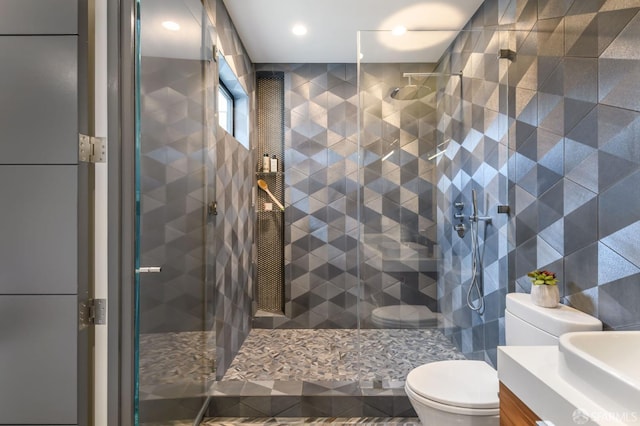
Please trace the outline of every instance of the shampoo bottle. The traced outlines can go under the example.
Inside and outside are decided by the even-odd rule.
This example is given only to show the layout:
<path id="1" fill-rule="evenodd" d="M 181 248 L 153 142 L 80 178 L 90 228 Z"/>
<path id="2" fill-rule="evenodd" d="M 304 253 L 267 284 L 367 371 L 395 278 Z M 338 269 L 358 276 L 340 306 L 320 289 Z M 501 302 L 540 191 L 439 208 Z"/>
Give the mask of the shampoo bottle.
<path id="1" fill-rule="evenodd" d="M 270 172 L 270 158 L 268 153 L 265 153 L 263 157 L 263 160 L 262 171 L 266 173 Z"/>

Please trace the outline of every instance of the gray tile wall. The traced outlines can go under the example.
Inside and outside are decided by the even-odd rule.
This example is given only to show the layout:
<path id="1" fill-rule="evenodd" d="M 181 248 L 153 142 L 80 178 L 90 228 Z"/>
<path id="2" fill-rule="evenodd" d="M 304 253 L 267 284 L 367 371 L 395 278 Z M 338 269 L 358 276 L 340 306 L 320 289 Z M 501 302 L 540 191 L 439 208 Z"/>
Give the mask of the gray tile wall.
<path id="1" fill-rule="evenodd" d="M 506 77 L 509 63 L 507 59 L 498 59 L 497 54 L 503 35 L 494 28 L 481 26 L 478 30 L 471 30 L 476 20 L 489 19 L 487 11 L 491 10 L 491 3 L 485 3 L 440 61 L 437 70 L 446 73 L 462 72 L 462 76 L 451 76 L 439 94 L 439 131 L 443 133 L 442 140 L 452 139 L 438 162 L 438 211 L 437 222 L 441 259 L 437 296 L 445 334 L 450 337 L 468 358 L 483 359 L 495 365 L 497 345 L 503 342 L 504 302 L 507 289 L 508 250 L 507 246 L 508 216 L 497 214 L 497 204 L 508 204 L 507 144 L 508 126 L 506 103 Z M 479 215 L 492 217 L 491 223 L 480 222 L 477 229 L 483 268 L 478 274 L 478 279 L 484 290 L 484 309 L 477 312 L 467 307 L 467 297 L 473 278 L 472 225 L 468 218 L 472 211 L 472 190 L 476 190 Z M 453 216 L 460 212 L 466 217 L 462 222 L 467 230 L 461 239 L 453 227 L 461 222 Z M 471 294 L 474 305 L 480 307 L 475 288 Z M 465 203 L 461 212 L 453 206 L 457 202 Z"/>
<path id="2" fill-rule="evenodd" d="M 501 278 L 508 259 L 508 280 L 500 278 L 487 289 L 487 302 L 493 306 L 491 317 L 466 314 L 463 299 L 464 277 L 441 277 L 438 298 L 451 326 L 447 331 L 467 355 L 495 362 L 495 343 L 503 343 L 504 295 L 507 291 L 530 291 L 526 272 L 543 267 L 558 273 L 564 302 L 600 318 L 608 329 L 640 329 L 640 255 L 633 231 L 639 228 L 638 184 L 640 174 L 637 144 L 640 82 L 633 78 L 640 66 L 637 43 L 640 30 L 639 1 L 488 0 L 478 11 L 466 28 L 492 32 L 498 24 L 510 32 L 499 41 L 501 48 L 506 45 L 517 52 L 517 59 L 508 65 L 508 112 L 509 120 L 508 185 L 501 176 L 499 186 L 507 185 L 512 215 L 508 224 L 508 245 L 498 244 L 497 263 Z M 469 36 L 461 35 L 441 65 L 455 70 L 471 66 L 472 78 L 486 87 L 494 71 L 487 64 L 487 55 L 495 55 L 497 46 L 495 42 L 473 41 Z M 479 107 L 471 94 L 458 100 L 480 138 L 504 143 L 503 134 L 493 135 L 492 111 L 504 114 L 503 108 Z M 466 154 L 442 163 L 443 179 L 439 183 L 439 205 L 454 201 L 465 182 L 450 180 L 461 169 L 474 180 L 464 162 Z M 485 144 L 483 168 L 496 168 L 504 176 L 504 155 L 489 157 Z M 505 105 L 502 70 L 505 65 L 499 64 L 500 105 Z M 441 208 L 439 212 L 445 222 L 451 213 Z M 450 224 L 438 229 L 448 237 Z M 473 66 L 482 58 L 486 61 L 482 67 Z M 459 138 L 463 152 L 467 149 L 463 138 Z M 480 187 L 489 182 L 478 180 Z M 455 236 L 451 242 L 455 254 Z M 461 137 L 472 131 L 465 129 Z"/>
<path id="3" fill-rule="evenodd" d="M 577 1 L 517 1 L 515 15 L 504 15 L 503 22 L 508 23 L 515 18 L 517 32 L 514 39 L 520 58 L 509 70 L 512 111 L 511 163 L 514 167 L 512 196 L 516 206 L 514 271 L 517 291 L 529 291 L 530 285 L 525 276 L 529 269 L 544 268 L 558 272 L 564 301 L 601 319 L 608 329 L 639 329 L 640 323 L 640 250 L 634 231 L 640 228 L 640 152 L 637 146 L 640 133 L 640 82 L 634 77 L 640 70 L 640 1 L 623 2 L 606 0 L 585 2 Z"/>
<path id="4" fill-rule="evenodd" d="M 256 64 L 257 71 L 277 71 L 285 73 L 285 139 L 283 169 L 285 176 L 285 317 L 261 317 L 254 321 L 254 327 L 277 328 L 352 328 L 356 327 L 357 279 L 356 271 L 357 189 L 357 113 L 356 68 L 354 64 Z"/>
<path id="5" fill-rule="evenodd" d="M 215 259 L 215 278 L 207 282 L 207 293 L 210 297 L 207 309 L 207 326 L 213 334 L 210 346 L 216 348 L 216 377 L 221 378 L 250 331 L 254 288 L 254 270 L 253 266 L 254 248 L 253 241 L 255 218 L 252 193 L 255 183 L 254 155 L 252 146 L 248 149 L 218 126 L 215 150 L 208 160 L 213 162 L 215 174 L 215 194 L 209 194 L 216 200 L 219 214 L 212 219 L 215 225 L 210 225 L 213 241 L 208 247 L 210 259 Z M 250 99 L 249 140 L 252 145 L 255 135 L 254 125 L 255 107 L 255 73 L 254 68 L 231 20 L 222 0 L 207 0 L 206 5 L 210 20 L 214 23 L 218 37 L 218 46 Z"/>
<path id="6" fill-rule="evenodd" d="M 355 64 L 257 64 L 258 71 L 285 72 L 285 202 L 285 316 L 254 319 L 254 326 L 272 328 L 353 328 L 357 326 L 358 282 L 357 276 L 358 184 L 357 70 Z M 378 65 L 370 64 L 363 71 L 363 97 L 365 104 L 365 141 L 362 153 L 366 166 L 361 175 L 363 185 L 363 234 L 367 243 L 366 258 L 363 264 L 364 299 L 360 301 L 360 314 L 365 327 L 369 326 L 368 319 L 372 308 L 393 304 L 422 304 L 437 309 L 435 270 L 399 262 L 395 271 L 390 271 L 387 262 L 392 255 L 382 256 L 383 245 L 389 252 L 405 250 L 413 243 L 433 257 L 435 238 L 435 165 L 424 160 L 435 146 L 435 109 L 431 100 L 397 102 L 388 97 L 392 88 L 406 84 L 402 72 L 432 71 L 433 65 L 400 64 Z M 382 157 L 394 151 L 384 162 Z"/>
<path id="7" fill-rule="evenodd" d="M 362 107 L 361 158 L 363 168 L 361 172 L 362 200 L 360 221 L 362 256 L 360 266 L 363 287 L 359 313 L 362 327 L 371 327 L 370 316 L 375 307 L 394 305 L 424 305 L 435 312 L 437 308 L 437 277 L 436 186 L 437 182 L 436 163 L 432 157 L 436 152 L 436 145 L 444 140 L 437 130 L 437 86 L 442 80 L 436 77 L 413 80 L 412 84 L 423 84 L 433 89 L 425 97 L 412 100 L 397 100 L 390 97 L 391 90 L 409 84 L 403 73 L 432 72 L 436 64 L 371 64 L 363 63 L 360 72 L 360 98 Z"/>
<path id="8" fill-rule="evenodd" d="M 205 160 L 208 148 L 206 118 L 203 109 L 206 92 L 202 61 L 181 59 L 144 57 L 141 61 L 141 246 L 141 266 L 162 266 L 162 273 L 142 274 L 140 281 L 140 333 L 148 333 L 204 330 L 204 317 L 205 243 L 206 218 L 205 205 Z"/>

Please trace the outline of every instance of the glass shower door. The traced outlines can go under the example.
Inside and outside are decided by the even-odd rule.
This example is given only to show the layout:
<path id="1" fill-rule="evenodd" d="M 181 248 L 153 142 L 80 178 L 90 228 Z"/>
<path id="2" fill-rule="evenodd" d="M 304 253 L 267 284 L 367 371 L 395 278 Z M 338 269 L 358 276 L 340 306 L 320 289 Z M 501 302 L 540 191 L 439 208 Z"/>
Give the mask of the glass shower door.
<path id="1" fill-rule="evenodd" d="M 359 41 L 358 64 L 360 107 L 360 133 L 359 144 L 362 192 L 360 203 L 360 268 L 361 380 L 376 387 L 401 388 L 410 369 L 427 362 L 481 356 L 490 349 L 483 333 L 497 325 L 496 292 L 487 303 L 492 315 L 472 312 L 464 302 L 471 280 L 471 189 L 477 194 L 480 216 L 495 215 L 497 204 L 507 204 L 507 158 L 506 63 L 500 63 L 497 55 L 501 35 L 496 31 L 410 31 L 401 37 L 382 31 L 361 31 Z M 492 225 L 487 221 L 476 227 L 487 268 L 476 269 L 476 276 L 482 278 L 489 293 L 506 287 L 506 256 L 498 262 L 497 256 L 506 249 L 506 217 L 496 217 Z M 462 346 L 459 336 L 475 332 L 483 332 L 476 343 L 475 354 Z M 474 49 L 495 50 L 495 54 L 474 53 Z M 457 233 L 460 224 L 466 230 L 460 238 Z M 479 298 L 476 292 L 469 297 L 477 303 Z M 455 210 L 457 201 L 466 207 Z"/>
<path id="2" fill-rule="evenodd" d="M 213 263 L 207 250 L 212 231 L 207 206 L 212 197 L 212 168 L 215 143 L 214 96 L 215 68 L 213 58 L 214 32 L 202 3 L 197 0 L 169 1 L 142 0 L 138 2 L 136 81 L 136 271 L 136 342 L 136 394 L 135 409 L 136 423 L 195 418 L 207 378 L 211 372 L 214 355 L 207 347 L 207 313 L 212 305 L 207 284 L 212 275 Z"/>

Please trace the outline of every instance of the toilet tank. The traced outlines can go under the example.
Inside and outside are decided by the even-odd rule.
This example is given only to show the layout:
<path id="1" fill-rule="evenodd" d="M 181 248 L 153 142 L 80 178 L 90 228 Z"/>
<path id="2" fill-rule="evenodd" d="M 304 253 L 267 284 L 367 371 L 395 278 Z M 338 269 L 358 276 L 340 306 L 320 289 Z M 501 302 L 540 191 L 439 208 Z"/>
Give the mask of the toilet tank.
<path id="1" fill-rule="evenodd" d="M 557 345 L 559 336 L 567 332 L 584 331 L 597 331 L 602 330 L 602 322 L 595 317 L 565 305 L 559 305 L 555 308 L 544 308 L 533 304 L 529 293 L 508 293 L 506 299 L 505 324 L 505 337 L 507 345 L 529 346 L 534 345 Z"/>

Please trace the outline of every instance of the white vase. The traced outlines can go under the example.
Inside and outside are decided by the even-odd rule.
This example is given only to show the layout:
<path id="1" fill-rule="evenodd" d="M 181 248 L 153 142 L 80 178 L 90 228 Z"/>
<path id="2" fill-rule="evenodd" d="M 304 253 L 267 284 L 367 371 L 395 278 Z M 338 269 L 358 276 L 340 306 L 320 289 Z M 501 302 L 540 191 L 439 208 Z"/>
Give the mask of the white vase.
<path id="1" fill-rule="evenodd" d="M 547 308 L 554 308 L 558 305 L 559 301 L 559 291 L 557 285 L 536 285 L 532 284 L 531 289 L 531 296 L 532 302 L 536 305 Z"/>

